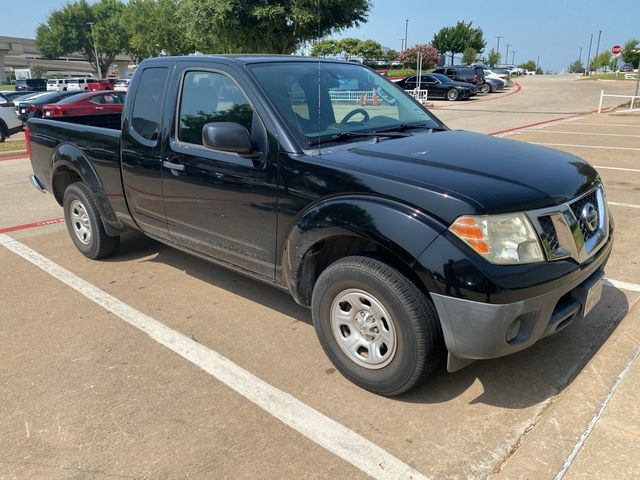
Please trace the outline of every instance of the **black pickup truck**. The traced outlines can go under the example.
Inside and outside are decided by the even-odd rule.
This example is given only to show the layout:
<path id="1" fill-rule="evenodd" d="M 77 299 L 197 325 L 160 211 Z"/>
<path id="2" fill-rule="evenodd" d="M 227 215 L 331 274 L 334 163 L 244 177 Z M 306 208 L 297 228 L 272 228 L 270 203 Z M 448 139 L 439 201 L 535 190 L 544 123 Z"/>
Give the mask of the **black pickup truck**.
<path id="1" fill-rule="evenodd" d="M 385 396 L 408 391 L 433 371 L 447 353 L 447 368 L 453 372 L 474 360 L 493 358 L 516 352 L 586 316 L 601 297 L 604 268 L 612 248 L 613 227 L 599 175 L 589 164 L 574 156 L 541 147 L 448 128 L 398 87 L 365 66 L 344 62 L 277 56 L 192 56 L 151 59 L 140 64 L 131 83 L 121 120 L 103 117 L 104 126 L 61 120 L 32 119 L 27 123 L 34 186 L 51 193 L 62 207 L 71 238 L 81 253 L 94 260 L 114 253 L 124 230 L 138 229 L 152 238 L 290 292 L 297 303 L 311 308 L 318 339 L 334 365 L 354 383 Z"/>

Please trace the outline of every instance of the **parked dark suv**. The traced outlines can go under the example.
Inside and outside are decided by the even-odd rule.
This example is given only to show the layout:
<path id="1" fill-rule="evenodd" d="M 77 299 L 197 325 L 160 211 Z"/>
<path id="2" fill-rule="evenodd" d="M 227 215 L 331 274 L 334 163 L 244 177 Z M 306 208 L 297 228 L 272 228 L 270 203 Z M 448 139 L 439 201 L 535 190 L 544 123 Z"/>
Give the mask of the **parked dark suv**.
<path id="1" fill-rule="evenodd" d="M 18 91 L 24 90 L 37 91 L 46 91 L 47 87 L 47 79 L 18 79 L 15 83 L 15 90 Z"/>
<path id="2" fill-rule="evenodd" d="M 479 90 L 482 91 L 481 86 L 486 83 L 483 69 L 479 66 L 450 66 L 437 69 L 432 73 L 442 74 L 445 75 L 453 80 L 460 82 L 472 83 L 476 85 Z"/>

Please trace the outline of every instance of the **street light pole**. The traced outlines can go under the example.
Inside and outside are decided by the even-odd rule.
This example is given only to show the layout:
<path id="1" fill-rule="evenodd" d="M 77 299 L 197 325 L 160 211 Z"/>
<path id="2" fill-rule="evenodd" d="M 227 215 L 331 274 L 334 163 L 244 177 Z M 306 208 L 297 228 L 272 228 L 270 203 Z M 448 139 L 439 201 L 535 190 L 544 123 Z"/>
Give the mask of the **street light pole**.
<path id="1" fill-rule="evenodd" d="M 497 40 L 497 46 L 496 51 L 499 52 L 500 39 L 504 37 L 501 34 L 500 36 L 496 36 Z"/>
<path id="2" fill-rule="evenodd" d="M 602 31 L 600 29 L 597 42 L 597 46 L 595 55 L 594 60 L 596 60 L 596 73 L 598 68 L 597 59 L 599 51 L 599 48 L 601 36 Z"/>
<path id="3" fill-rule="evenodd" d="M 512 65 L 515 66 L 515 55 L 516 51 L 514 49 L 512 52 Z"/>
<path id="4" fill-rule="evenodd" d="M 579 59 L 579 63 L 581 63 L 581 60 L 583 47 L 580 47 Z"/>
<path id="5" fill-rule="evenodd" d="M 407 47 L 407 42 L 408 24 L 409 21 L 410 20 L 406 19 L 405 24 L 405 30 L 404 45 L 405 50 Z"/>
<path id="6" fill-rule="evenodd" d="M 508 62 L 508 58 L 509 48 L 511 45 L 512 44 L 507 44 L 506 47 L 506 49 L 505 62 Z"/>
<path id="7" fill-rule="evenodd" d="M 93 26 L 94 26 L 94 22 L 87 22 L 88 26 L 90 24 L 93 41 L 94 51 L 96 63 L 97 71 L 99 79 L 102 79 L 102 77 L 100 65 L 98 57 L 97 42 L 96 44 L 95 34 Z"/>
<path id="8" fill-rule="evenodd" d="M 591 34 L 590 38 L 590 42 L 589 47 L 588 56 L 586 68 L 585 70 L 590 71 L 590 59 L 592 43 L 593 38 L 593 34 Z"/>

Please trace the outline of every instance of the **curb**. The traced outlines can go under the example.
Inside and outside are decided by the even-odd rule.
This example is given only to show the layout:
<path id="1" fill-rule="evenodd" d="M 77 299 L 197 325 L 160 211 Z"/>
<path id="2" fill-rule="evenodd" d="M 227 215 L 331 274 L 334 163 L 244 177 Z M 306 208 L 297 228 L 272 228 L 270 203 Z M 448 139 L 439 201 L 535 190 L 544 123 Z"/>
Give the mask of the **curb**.
<path id="1" fill-rule="evenodd" d="M 485 98 L 476 99 L 470 101 L 469 105 L 474 105 L 477 103 L 494 100 L 498 100 L 521 92 L 523 88 L 521 84 L 515 81 L 514 86 L 514 90 L 507 93 L 496 96 Z M 433 107 L 434 109 L 445 110 L 454 109 L 449 107 Z"/>
<path id="2" fill-rule="evenodd" d="M 593 110 L 582 112 L 578 112 L 559 117 L 532 123 L 518 126 L 510 128 L 489 133 L 488 135 L 493 136 L 511 132 L 525 129 L 530 128 L 537 126 L 561 121 L 584 116 L 590 114 L 597 113 L 598 109 L 593 109 Z M 607 106 L 602 108 L 602 112 L 605 113 L 619 107 L 616 105 L 611 106 Z"/>
<path id="3" fill-rule="evenodd" d="M 16 150 L 18 151 L 13 151 L 2 153 L 0 153 L 0 161 L 4 161 L 21 159 L 28 158 L 27 155 L 27 151 L 25 150 Z"/>

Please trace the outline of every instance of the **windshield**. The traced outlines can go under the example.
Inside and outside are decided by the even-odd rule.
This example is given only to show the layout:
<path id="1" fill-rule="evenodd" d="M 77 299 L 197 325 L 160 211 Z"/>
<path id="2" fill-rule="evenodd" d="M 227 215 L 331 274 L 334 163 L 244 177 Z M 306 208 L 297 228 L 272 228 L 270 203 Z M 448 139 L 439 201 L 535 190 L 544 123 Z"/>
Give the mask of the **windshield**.
<path id="1" fill-rule="evenodd" d="M 309 145 L 325 138 L 334 138 L 339 134 L 351 132 L 366 133 L 392 129 L 396 127 L 406 129 L 407 125 L 441 129 L 443 125 L 424 108 L 411 99 L 403 90 L 368 68 L 355 64 L 301 61 L 297 62 L 267 63 L 250 65 L 250 70 L 278 113 L 303 145 Z"/>

